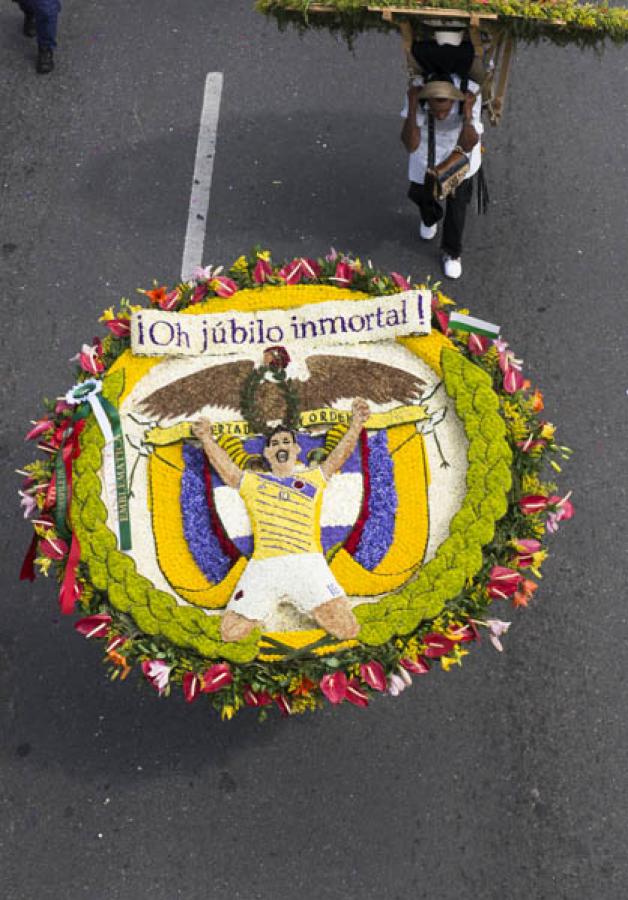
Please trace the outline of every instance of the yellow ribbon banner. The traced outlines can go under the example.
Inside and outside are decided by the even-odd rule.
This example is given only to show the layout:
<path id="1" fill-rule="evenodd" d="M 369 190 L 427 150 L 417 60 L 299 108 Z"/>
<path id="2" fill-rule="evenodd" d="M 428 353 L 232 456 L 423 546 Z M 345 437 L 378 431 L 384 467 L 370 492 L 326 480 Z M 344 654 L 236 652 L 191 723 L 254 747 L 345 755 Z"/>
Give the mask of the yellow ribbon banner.
<path id="1" fill-rule="evenodd" d="M 384 412 L 371 414 L 364 426 L 367 430 L 380 430 L 421 421 L 428 417 L 425 407 L 418 405 L 406 405 Z M 165 428 L 157 426 L 149 430 L 144 437 L 146 442 L 156 446 L 166 446 L 192 437 L 192 421 L 187 421 Z M 349 424 L 351 420 L 351 412 L 327 408 L 321 408 L 300 413 L 300 426 L 304 428 L 340 424 Z M 229 435 L 248 437 L 254 435 L 246 421 L 232 421 L 230 422 L 212 422 L 214 436 Z"/>

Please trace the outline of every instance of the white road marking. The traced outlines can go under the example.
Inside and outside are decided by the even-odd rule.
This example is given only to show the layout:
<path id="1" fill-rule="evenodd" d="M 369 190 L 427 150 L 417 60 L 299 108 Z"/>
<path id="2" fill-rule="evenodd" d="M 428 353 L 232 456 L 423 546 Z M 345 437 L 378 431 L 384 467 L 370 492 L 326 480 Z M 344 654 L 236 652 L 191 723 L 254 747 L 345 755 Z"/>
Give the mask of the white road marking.
<path id="1" fill-rule="evenodd" d="M 206 78 L 203 103 L 196 152 L 195 162 L 181 272 L 181 280 L 188 280 L 193 269 L 202 264 L 205 235 L 216 145 L 218 121 L 223 81 L 223 72 L 209 72 Z"/>

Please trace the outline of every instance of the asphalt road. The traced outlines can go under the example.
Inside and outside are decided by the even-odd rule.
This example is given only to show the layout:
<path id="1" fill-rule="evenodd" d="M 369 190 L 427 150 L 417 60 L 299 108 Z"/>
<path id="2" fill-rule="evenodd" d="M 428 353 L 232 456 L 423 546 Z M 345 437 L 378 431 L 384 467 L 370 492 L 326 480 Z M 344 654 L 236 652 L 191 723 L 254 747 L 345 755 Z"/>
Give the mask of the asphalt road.
<path id="1" fill-rule="evenodd" d="M 172 283 L 179 276 L 204 78 L 208 70 L 225 76 L 204 262 L 227 263 L 259 241 L 276 255 L 320 254 L 332 244 L 416 277 L 439 274 L 435 248 L 418 244 L 416 216 L 405 198 L 405 158 L 398 139 L 404 78 L 396 39 L 379 35 L 359 39 L 353 54 L 329 34 L 280 34 L 243 0 L 64 0 L 57 71 L 45 79 L 33 74 L 34 45 L 21 36 L 16 8 L 6 0 L 0 8 L 1 325 L 2 529 L 0 648 L 1 771 L 0 868 L 5 900 L 237 900 L 403 900 L 407 897 L 446 900 L 614 900 L 628 894 L 626 667 L 626 505 L 628 260 L 626 199 L 628 52 L 610 48 L 602 56 L 541 46 L 519 48 L 505 123 L 488 134 L 486 160 L 493 202 L 487 218 L 469 217 L 463 279 L 451 292 L 477 315 L 498 323 L 546 395 L 547 414 L 576 453 L 560 486 L 573 489 L 578 516 L 554 538 L 542 585 L 529 611 L 498 610 L 514 622 L 501 656 L 486 643 L 452 673 L 435 672 L 395 700 L 262 724 L 246 714 L 223 726 L 203 706 L 161 701 L 137 682 L 110 686 L 100 666 L 99 648 L 82 641 L 57 613 L 54 583 L 19 584 L 17 574 L 30 534 L 17 509 L 15 469 L 30 458 L 22 436 L 43 395 L 55 396 L 69 387 L 68 358 L 93 335 L 102 309 L 155 278 Z"/>

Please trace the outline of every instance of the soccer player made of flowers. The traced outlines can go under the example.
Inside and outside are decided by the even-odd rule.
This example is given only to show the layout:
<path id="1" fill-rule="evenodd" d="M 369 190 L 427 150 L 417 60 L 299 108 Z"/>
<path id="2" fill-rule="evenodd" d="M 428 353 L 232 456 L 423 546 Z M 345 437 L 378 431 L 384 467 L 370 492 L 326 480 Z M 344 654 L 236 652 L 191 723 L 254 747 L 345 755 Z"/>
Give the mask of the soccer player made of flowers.
<path id="1" fill-rule="evenodd" d="M 328 482 L 352 454 L 370 412 L 368 403 L 359 397 L 353 401 L 351 423 L 343 438 L 320 466 L 297 471 L 299 448 L 294 432 L 280 424 L 268 436 L 262 456 L 271 471 L 265 473 L 243 472 L 214 438 L 211 423 L 204 417 L 193 426 L 194 435 L 200 440 L 208 460 L 226 484 L 238 490 L 244 501 L 253 529 L 253 553 L 231 596 L 221 623 L 221 634 L 224 641 L 236 641 L 246 638 L 254 628 L 261 626 L 279 598 L 287 595 L 304 614 L 311 615 L 320 626 L 335 637 L 345 640 L 355 638 L 360 630 L 347 597 L 329 567 L 322 551 L 320 532 L 322 498 Z"/>

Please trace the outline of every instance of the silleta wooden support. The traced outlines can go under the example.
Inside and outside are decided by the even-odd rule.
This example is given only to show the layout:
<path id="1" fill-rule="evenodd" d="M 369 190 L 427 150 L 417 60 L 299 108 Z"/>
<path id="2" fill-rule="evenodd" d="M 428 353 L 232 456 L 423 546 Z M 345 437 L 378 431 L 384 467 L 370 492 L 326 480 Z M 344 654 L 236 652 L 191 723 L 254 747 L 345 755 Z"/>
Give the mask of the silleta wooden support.
<path id="1" fill-rule="evenodd" d="M 448 19 L 455 21 L 465 22 L 475 51 L 475 58 L 471 72 L 471 77 L 480 84 L 484 107 L 488 114 L 490 125 L 498 125 L 502 116 L 510 73 L 514 48 L 514 39 L 509 35 L 500 34 L 495 28 L 496 15 L 426 7 L 420 10 L 409 10 L 399 7 L 369 7 L 370 11 L 381 11 L 384 19 L 398 26 L 400 33 L 409 79 L 420 73 L 411 51 L 414 38 L 414 31 L 410 17 L 423 21 Z M 400 14 L 404 17 L 397 20 L 393 18 L 394 13 Z"/>

